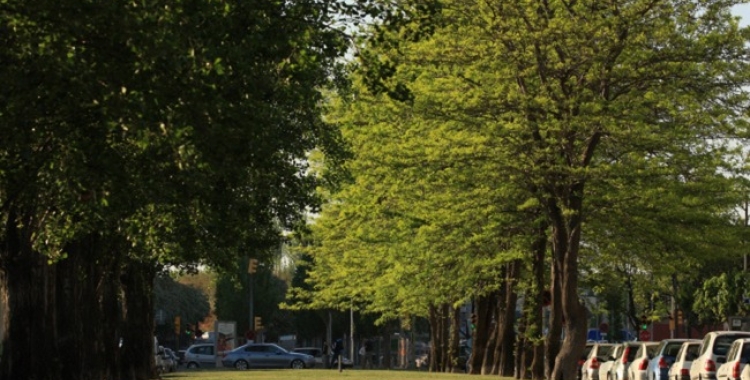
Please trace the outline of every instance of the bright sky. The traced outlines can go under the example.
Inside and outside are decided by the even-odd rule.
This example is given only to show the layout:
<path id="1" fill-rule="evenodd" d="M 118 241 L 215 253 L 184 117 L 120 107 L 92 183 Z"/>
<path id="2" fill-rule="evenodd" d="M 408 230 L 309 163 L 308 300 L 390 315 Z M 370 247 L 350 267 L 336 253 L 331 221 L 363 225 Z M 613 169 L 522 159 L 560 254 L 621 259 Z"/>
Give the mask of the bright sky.
<path id="1" fill-rule="evenodd" d="M 747 26 L 750 22 L 750 4 L 744 4 L 740 5 L 736 5 L 734 9 L 734 13 L 741 17 L 741 25 L 743 26 Z"/>

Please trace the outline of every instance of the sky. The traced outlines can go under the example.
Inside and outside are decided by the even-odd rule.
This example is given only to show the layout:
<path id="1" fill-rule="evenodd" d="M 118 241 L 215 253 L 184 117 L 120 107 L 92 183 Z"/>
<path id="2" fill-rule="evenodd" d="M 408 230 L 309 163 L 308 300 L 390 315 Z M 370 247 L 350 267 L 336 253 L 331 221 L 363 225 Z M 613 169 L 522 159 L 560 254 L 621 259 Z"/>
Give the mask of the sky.
<path id="1" fill-rule="evenodd" d="M 750 4 L 741 4 L 743 5 L 738 5 L 734 7 L 734 13 L 742 18 L 740 23 L 742 26 L 746 26 L 750 24 Z"/>

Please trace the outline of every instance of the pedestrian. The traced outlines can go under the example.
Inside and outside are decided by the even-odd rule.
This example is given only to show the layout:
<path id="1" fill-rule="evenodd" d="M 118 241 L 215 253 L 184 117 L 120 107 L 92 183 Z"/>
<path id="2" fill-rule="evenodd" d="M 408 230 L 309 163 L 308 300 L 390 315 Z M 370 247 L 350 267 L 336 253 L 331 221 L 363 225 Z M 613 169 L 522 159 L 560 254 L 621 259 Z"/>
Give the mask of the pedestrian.
<path id="1" fill-rule="evenodd" d="M 373 363 L 372 359 L 374 352 L 373 348 L 373 344 L 371 340 L 367 339 L 364 343 L 363 350 L 364 348 L 364 355 L 363 368 L 372 369 L 373 367 Z"/>
<path id="2" fill-rule="evenodd" d="M 326 366 L 330 364 L 330 355 L 329 346 L 327 341 L 323 341 L 322 352 L 322 363 L 325 367 Z"/>
<path id="3" fill-rule="evenodd" d="M 364 369 L 368 368 L 367 367 L 367 355 L 366 348 L 365 344 L 363 344 L 358 352 L 360 356 L 361 367 Z"/>
<path id="4" fill-rule="evenodd" d="M 330 364 L 331 368 L 335 368 L 334 366 L 337 362 L 340 372 L 343 368 L 343 364 L 341 360 L 341 356 L 343 352 L 343 342 L 341 339 L 337 339 L 333 342 L 332 349 L 333 353 Z"/>

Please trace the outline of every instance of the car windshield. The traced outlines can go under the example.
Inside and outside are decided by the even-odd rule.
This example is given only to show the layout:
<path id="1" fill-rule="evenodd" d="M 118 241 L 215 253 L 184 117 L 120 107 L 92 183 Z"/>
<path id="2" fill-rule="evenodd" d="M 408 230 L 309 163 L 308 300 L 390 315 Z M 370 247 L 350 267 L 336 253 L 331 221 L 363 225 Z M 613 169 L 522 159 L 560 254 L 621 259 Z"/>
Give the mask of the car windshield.
<path id="1" fill-rule="evenodd" d="M 723 335 L 717 336 L 713 346 L 713 351 L 712 351 L 714 355 L 722 356 L 726 355 L 733 341 L 742 338 L 746 338 L 748 335 L 736 335 L 733 334 L 729 335 Z"/>

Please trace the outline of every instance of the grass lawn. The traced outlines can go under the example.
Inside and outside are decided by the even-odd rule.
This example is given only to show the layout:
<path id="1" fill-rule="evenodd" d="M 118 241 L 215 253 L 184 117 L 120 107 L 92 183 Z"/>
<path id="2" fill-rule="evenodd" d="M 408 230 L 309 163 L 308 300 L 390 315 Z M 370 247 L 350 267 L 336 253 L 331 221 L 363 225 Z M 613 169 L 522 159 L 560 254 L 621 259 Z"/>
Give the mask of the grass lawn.
<path id="1" fill-rule="evenodd" d="M 347 369 L 341 372 L 326 369 L 278 370 L 254 370 L 242 371 L 230 369 L 210 370 L 187 370 L 181 369 L 176 372 L 162 375 L 162 380 L 211 380 L 215 379 L 226 380 L 315 380 L 340 379 L 363 380 L 422 380 L 433 379 L 446 380 L 461 379 L 468 380 L 475 377 L 465 374 L 431 373 L 424 371 Z M 497 379 L 503 378 L 493 377 Z"/>

